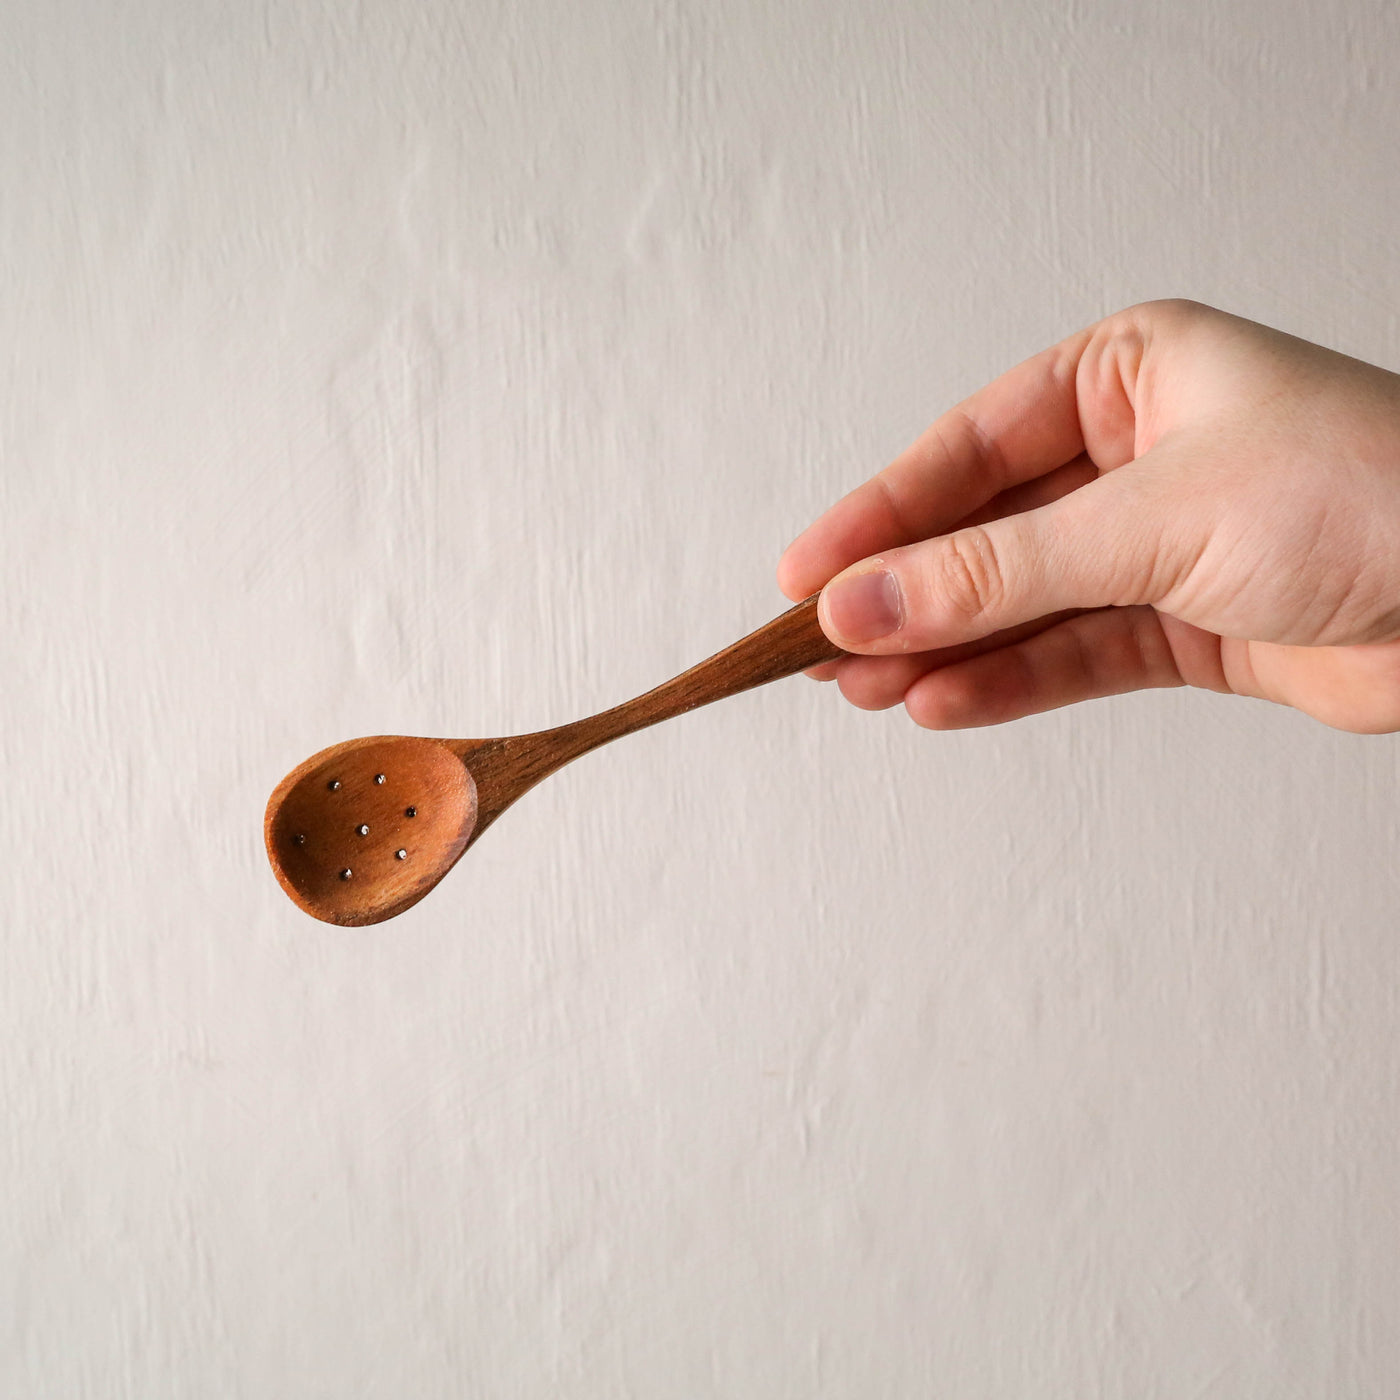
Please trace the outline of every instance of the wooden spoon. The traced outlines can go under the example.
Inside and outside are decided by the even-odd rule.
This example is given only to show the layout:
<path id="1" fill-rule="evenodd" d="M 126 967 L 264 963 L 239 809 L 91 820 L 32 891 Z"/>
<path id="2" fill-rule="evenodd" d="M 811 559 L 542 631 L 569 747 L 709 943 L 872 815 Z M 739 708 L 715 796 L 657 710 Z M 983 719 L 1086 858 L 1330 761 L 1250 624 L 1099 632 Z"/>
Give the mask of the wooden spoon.
<path id="1" fill-rule="evenodd" d="M 562 727 L 505 738 L 454 740 L 383 736 L 350 740 L 320 751 L 288 774 L 272 793 L 266 810 L 264 836 L 270 863 L 284 890 L 301 909 L 319 919 L 342 925 L 366 925 L 394 917 L 424 897 L 501 813 L 550 773 L 602 744 L 711 702 L 789 675 L 844 654 L 820 631 L 815 594 L 730 647 L 653 690 L 622 705 Z"/>

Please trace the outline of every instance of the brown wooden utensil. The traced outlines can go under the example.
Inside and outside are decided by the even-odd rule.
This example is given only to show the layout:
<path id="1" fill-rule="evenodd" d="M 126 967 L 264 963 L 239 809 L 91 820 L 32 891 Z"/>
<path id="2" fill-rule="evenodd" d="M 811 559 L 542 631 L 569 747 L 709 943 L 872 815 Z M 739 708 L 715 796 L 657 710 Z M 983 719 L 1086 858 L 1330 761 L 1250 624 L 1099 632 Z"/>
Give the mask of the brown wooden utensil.
<path id="1" fill-rule="evenodd" d="M 505 738 L 452 740 L 377 735 L 339 743 L 317 753 L 288 774 L 272 793 L 266 810 L 264 836 L 270 863 L 284 890 L 301 909 L 319 919 L 342 925 L 366 925 L 394 917 L 424 897 L 501 813 L 549 774 L 602 744 L 711 702 L 784 677 L 844 654 L 820 631 L 815 594 L 731 646 L 662 685 L 622 705 L 562 727 Z"/>

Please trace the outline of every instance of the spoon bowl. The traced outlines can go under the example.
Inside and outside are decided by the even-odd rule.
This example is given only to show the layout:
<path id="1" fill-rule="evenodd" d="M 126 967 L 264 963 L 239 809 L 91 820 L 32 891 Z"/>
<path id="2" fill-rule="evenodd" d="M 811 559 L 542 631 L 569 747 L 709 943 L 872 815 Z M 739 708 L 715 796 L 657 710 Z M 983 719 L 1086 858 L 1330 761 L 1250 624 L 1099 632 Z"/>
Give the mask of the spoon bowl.
<path id="1" fill-rule="evenodd" d="M 300 908 L 320 919 L 351 926 L 379 922 L 406 910 L 430 891 L 467 848 L 475 829 L 478 809 L 476 784 L 460 756 L 446 743 L 426 738 L 383 736 L 341 742 L 312 756 L 285 777 L 271 796 L 264 833 L 270 861 L 282 887 Z"/>

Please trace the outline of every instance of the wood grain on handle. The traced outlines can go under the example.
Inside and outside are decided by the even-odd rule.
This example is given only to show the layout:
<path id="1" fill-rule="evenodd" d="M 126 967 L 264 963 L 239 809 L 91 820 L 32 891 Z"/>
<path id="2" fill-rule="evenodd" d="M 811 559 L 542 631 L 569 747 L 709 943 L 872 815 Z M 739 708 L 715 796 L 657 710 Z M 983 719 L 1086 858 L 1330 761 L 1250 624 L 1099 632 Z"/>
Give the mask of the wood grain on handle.
<path id="1" fill-rule="evenodd" d="M 555 729 L 490 741 L 452 741 L 451 746 L 470 767 L 480 795 L 479 831 L 521 792 L 561 766 L 606 743 L 707 704 L 785 677 L 846 654 L 823 634 L 817 619 L 816 593 L 732 645 L 658 687 L 617 707 Z"/>
<path id="2" fill-rule="evenodd" d="M 648 724 L 677 715 L 688 710 L 794 674 L 816 664 L 844 655 L 822 632 L 817 617 L 818 594 L 813 594 L 764 626 L 701 663 L 619 709 L 636 708 Z"/>
<path id="3" fill-rule="evenodd" d="M 600 743 L 636 731 L 701 706 L 790 675 L 843 654 L 823 633 L 817 619 L 816 593 L 732 645 L 663 684 L 630 701 L 564 728 L 586 730 Z"/>

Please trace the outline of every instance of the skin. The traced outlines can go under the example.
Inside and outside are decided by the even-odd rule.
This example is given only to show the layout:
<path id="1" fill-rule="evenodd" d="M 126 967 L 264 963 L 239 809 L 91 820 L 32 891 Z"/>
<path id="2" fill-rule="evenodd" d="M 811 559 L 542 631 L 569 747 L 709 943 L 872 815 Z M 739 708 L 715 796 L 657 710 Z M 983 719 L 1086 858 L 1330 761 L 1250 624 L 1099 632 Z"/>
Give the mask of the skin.
<path id="1" fill-rule="evenodd" d="M 1126 309 L 1029 359 L 947 412 L 889 466 L 833 506 L 787 549 L 777 570 L 781 588 L 794 600 L 823 588 L 819 616 L 828 637 L 855 655 L 813 670 L 859 707 L 878 710 L 902 702 L 916 723 L 935 730 L 995 724 L 1097 697 L 1151 687 L 1187 685 L 1287 704 L 1339 729 L 1378 734 L 1400 729 L 1400 376 L 1197 303 L 1165 300 Z M 951 663 L 938 649 L 971 644 L 987 649 Z M 871 597 L 894 603 L 894 626 L 887 632 Z"/>

